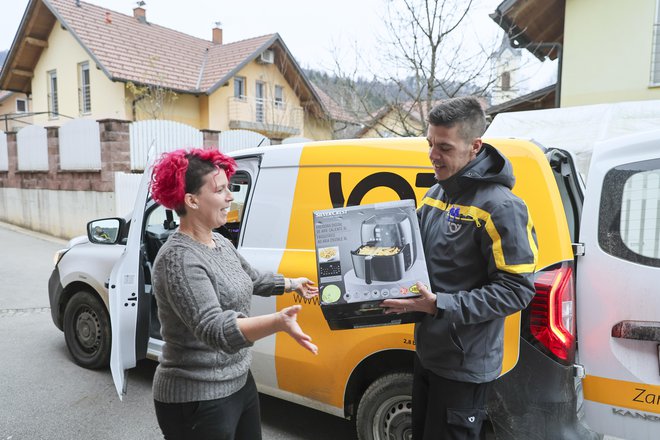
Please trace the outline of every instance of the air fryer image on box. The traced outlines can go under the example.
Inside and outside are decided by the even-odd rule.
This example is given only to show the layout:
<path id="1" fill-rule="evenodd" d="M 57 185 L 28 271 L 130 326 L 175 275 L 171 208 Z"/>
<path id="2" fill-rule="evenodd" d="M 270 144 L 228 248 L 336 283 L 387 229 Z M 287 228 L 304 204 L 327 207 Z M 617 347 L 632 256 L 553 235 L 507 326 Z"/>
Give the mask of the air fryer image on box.
<path id="1" fill-rule="evenodd" d="M 430 285 L 425 262 L 414 201 L 410 200 L 397 201 L 326 210 L 314 211 L 314 223 L 318 277 L 322 312 L 331 329 L 335 330 L 416 322 L 421 318 L 422 312 L 412 312 L 400 314 L 385 314 L 380 304 L 384 299 L 399 298 L 410 298 L 419 296 L 416 281 Z"/>

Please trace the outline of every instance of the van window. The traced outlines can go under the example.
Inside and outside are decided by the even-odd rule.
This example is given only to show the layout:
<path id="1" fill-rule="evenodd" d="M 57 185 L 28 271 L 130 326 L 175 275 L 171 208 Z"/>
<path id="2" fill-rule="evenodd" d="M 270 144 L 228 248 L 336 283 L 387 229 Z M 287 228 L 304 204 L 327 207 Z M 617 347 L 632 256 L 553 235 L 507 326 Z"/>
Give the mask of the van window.
<path id="1" fill-rule="evenodd" d="M 608 254 L 645 265 L 660 267 L 660 158 L 620 166 L 609 171 L 604 178 L 599 217 L 599 244 Z"/>
<path id="2" fill-rule="evenodd" d="M 246 172 L 242 171 L 238 171 L 230 178 L 230 189 L 234 199 L 231 204 L 227 219 L 227 223 L 222 227 L 218 231 L 232 242 L 237 248 L 240 235 L 243 218 L 245 210 L 245 206 L 251 186 L 251 182 L 250 175 Z"/>

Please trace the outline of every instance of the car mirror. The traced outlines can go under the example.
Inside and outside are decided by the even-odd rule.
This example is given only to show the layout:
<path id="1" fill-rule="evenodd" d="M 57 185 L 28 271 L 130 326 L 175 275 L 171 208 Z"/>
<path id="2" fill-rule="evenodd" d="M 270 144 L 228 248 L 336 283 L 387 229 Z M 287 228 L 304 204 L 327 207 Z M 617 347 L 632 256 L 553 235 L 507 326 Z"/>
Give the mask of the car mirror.
<path id="1" fill-rule="evenodd" d="M 92 221 L 87 224 L 87 234 L 90 242 L 98 244 L 118 244 L 120 237 L 120 232 L 125 221 L 120 218 L 106 218 Z"/>

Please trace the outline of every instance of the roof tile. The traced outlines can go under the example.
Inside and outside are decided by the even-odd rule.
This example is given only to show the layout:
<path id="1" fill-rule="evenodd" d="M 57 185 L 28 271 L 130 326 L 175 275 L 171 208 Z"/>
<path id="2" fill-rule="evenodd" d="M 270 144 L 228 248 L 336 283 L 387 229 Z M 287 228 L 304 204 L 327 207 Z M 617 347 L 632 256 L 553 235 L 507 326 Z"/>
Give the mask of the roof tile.
<path id="1" fill-rule="evenodd" d="M 185 92 L 206 92 L 242 62 L 250 57 L 261 47 L 277 34 L 272 34 L 221 45 L 148 22 L 141 22 L 137 18 L 88 3 L 80 2 L 78 7 L 73 1 L 59 0 L 42 0 L 52 7 L 61 20 L 93 55 L 112 78 L 157 85 Z M 197 84 L 202 71 L 202 80 L 199 89 Z"/>

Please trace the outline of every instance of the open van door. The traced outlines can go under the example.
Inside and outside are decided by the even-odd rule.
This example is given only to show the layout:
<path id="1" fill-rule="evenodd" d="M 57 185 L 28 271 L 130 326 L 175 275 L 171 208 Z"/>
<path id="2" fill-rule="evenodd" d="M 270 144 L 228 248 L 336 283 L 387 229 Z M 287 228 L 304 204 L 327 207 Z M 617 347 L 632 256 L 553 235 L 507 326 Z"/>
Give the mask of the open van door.
<path id="1" fill-rule="evenodd" d="M 126 392 L 126 370 L 136 366 L 137 360 L 145 358 L 149 336 L 149 321 L 150 303 L 149 293 L 145 292 L 144 272 L 141 260 L 141 251 L 145 206 L 148 194 L 149 184 L 152 168 L 148 166 L 144 173 L 137 193 L 131 220 L 127 242 L 124 252 L 113 268 L 110 276 L 108 290 L 112 336 L 110 364 L 113 380 L 120 399 Z"/>
<path id="2" fill-rule="evenodd" d="M 586 423 L 596 431 L 630 440 L 648 440 L 660 438 L 660 130 L 613 139 L 597 146 L 594 151 L 588 177 L 579 238 L 585 245 L 584 256 L 579 257 L 577 264 L 577 325 L 580 361 L 585 367 L 584 391 Z"/>

